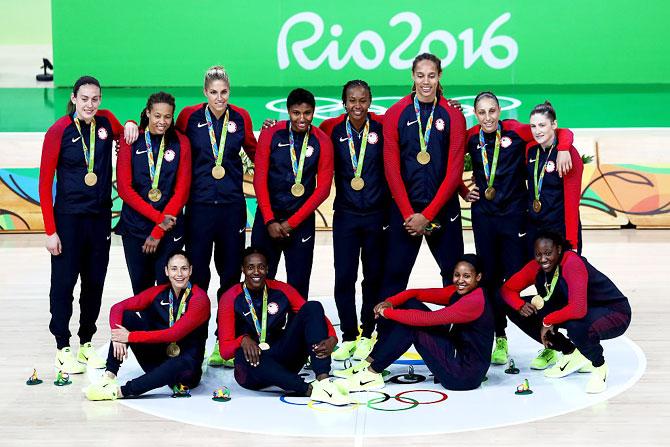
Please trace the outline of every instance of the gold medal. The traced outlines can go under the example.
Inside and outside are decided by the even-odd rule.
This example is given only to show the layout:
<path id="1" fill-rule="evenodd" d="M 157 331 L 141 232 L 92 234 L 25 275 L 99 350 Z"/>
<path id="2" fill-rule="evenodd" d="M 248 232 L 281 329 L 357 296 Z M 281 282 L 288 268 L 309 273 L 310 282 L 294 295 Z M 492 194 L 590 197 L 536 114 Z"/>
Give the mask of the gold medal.
<path id="1" fill-rule="evenodd" d="M 157 202 L 161 199 L 162 195 L 161 191 L 157 188 L 152 188 L 148 193 L 148 198 L 153 202 Z"/>
<path id="2" fill-rule="evenodd" d="M 180 353 L 180 349 L 176 342 L 171 342 L 167 347 L 166 352 L 169 357 L 177 357 Z"/>
<path id="3" fill-rule="evenodd" d="M 294 183 L 291 188 L 291 192 L 295 197 L 299 197 L 303 196 L 305 192 L 305 188 L 304 185 L 298 183 Z"/>
<path id="4" fill-rule="evenodd" d="M 422 151 L 418 153 L 416 157 L 418 162 L 422 165 L 425 165 L 429 163 L 431 158 L 430 154 L 426 151 Z"/>
<path id="5" fill-rule="evenodd" d="M 542 205 L 540 200 L 539 199 L 535 199 L 533 202 L 533 210 L 535 213 L 539 213 L 541 211 Z"/>
<path id="6" fill-rule="evenodd" d="M 97 176 L 94 172 L 90 172 L 86 174 L 84 178 L 84 182 L 87 186 L 91 187 L 97 184 Z"/>
<path id="7" fill-rule="evenodd" d="M 535 295 L 531 300 L 531 304 L 538 310 L 542 309 L 544 306 L 544 299 L 539 295 Z"/>
<path id="8" fill-rule="evenodd" d="M 266 351 L 270 349 L 270 345 L 268 343 L 264 342 L 263 342 L 258 345 L 261 350 Z"/>
<path id="9" fill-rule="evenodd" d="M 217 165 L 212 168 L 212 176 L 216 179 L 222 179 L 225 175 L 225 169 L 222 165 Z"/>
<path id="10" fill-rule="evenodd" d="M 485 198 L 488 200 L 492 200 L 495 198 L 496 192 L 495 188 L 491 186 L 490 186 L 486 188 L 485 193 Z"/>
<path id="11" fill-rule="evenodd" d="M 351 181 L 350 183 L 353 190 L 358 191 L 362 190 L 364 188 L 365 184 L 364 180 L 360 177 L 354 177 Z"/>

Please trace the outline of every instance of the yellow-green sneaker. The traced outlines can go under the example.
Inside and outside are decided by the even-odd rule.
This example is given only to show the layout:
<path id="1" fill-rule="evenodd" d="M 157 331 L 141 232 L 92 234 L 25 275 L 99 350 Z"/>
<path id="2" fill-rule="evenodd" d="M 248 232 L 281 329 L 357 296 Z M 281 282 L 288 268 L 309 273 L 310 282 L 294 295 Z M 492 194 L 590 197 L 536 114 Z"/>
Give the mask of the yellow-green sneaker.
<path id="1" fill-rule="evenodd" d="M 556 363 L 558 359 L 558 354 L 556 350 L 545 348 L 539 352 L 539 355 L 531 361 L 530 368 L 536 370 L 544 370 L 550 366 Z"/>
<path id="2" fill-rule="evenodd" d="M 226 368 L 234 368 L 234 358 L 230 359 L 223 359 L 223 366 Z"/>
<path id="3" fill-rule="evenodd" d="M 211 354 L 208 359 L 208 365 L 213 366 L 224 366 L 224 359 L 221 357 L 219 349 L 219 345 L 218 341 L 217 341 Z"/>
<path id="4" fill-rule="evenodd" d="M 106 360 L 99 356 L 93 346 L 91 342 L 87 342 L 86 344 L 80 345 L 77 356 L 77 361 L 95 369 L 101 369 L 106 367 Z"/>
<path id="5" fill-rule="evenodd" d="M 348 368 L 340 370 L 333 370 L 333 376 L 341 378 L 348 378 L 358 371 L 364 369 L 371 364 L 366 360 L 362 360 L 362 361 Z"/>
<path id="6" fill-rule="evenodd" d="M 360 337 L 356 342 L 355 350 L 353 353 L 352 358 L 355 360 L 363 360 L 367 359 L 371 352 L 374 346 L 375 341 L 370 338 L 364 337 Z"/>
<path id="7" fill-rule="evenodd" d="M 352 341 L 345 341 L 340 344 L 336 350 L 335 349 L 331 355 L 331 359 L 338 361 L 343 361 L 349 359 L 353 353 L 356 348 L 356 340 Z"/>
<path id="8" fill-rule="evenodd" d="M 586 386 L 586 392 L 591 394 L 595 394 L 600 393 L 606 390 L 607 386 L 606 382 L 608 374 L 608 367 L 606 363 L 605 363 L 599 367 L 594 367 L 589 380 Z"/>
<path id="9" fill-rule="evenodd" d="M 356 372 L 348 378 L 339 380 L 350 392 L 358 391 L 375 390 L 384 388 L 385 384 L 382 374 L 370 371 L 368 367 L 366 367 Z"/>
<path id="10" fill-rule="evenodd" d="M 92 401 L 115 400 L 119 397 L 119 389 L 118 382 L 114 379 L 109 379 L 102 380 L 98 383 L 89 385 L 84 391 L 87 399 Z"/>
<path id="11" fill-rule="evenodd" d="M 580 353 L 576 347 L 572 354 L 563 355 L 553 367 L 546 370 L 544 372 L 545 377 L 552 378 L 561 378 L 579 370 L 587 364 L 590 361 Z"/>
<path id="12" fill-rule="evenodd" d="M 66 347 L 62 349 L 57 351 L 54 364 L 56 369 L 65 373 L 72 374 L 80 374 L 86 372 L 86 366 L 76 361 L 70 347 Z"/>
<path id="13" fill-rule="evenodd" d="M 337 406 L 341 406 L 350 404 L 351 400 L 348 389 L 341 384 L 334 381 L 332 382 L 328 379 L 324 379 L 319 381 L 318 380 L 311 382 L 312 390 L 310 397 L 312 401 L 322 402 Z"/>
<path id="14" fill-rule="evenodd" d="M 503 365 L 507 364 L 508 360 L 508 342 L 506 337 L 496 337 L 496 343 L 495 348 L 491 356 L 491 364 Z"/>

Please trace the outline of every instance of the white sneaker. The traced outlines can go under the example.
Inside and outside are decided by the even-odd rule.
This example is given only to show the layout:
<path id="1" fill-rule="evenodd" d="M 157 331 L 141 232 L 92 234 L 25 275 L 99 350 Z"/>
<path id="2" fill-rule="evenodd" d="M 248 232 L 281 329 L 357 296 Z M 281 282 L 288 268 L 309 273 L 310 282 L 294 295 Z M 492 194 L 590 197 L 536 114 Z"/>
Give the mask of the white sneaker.
<path id="1" fill-rule="evenodd" d="M 606 363 L 605 363 L 599 367 L 593 367 L 593 371 L 591 373 L 590 378 L 586 386 L 585 392 L 592 394 L 597 394 L 602 392 L 606 390 L 607 386 L 606 382 L 608 374 L 608 367 Z"/>
<path id="2" fill-rule="evenodd" d="M 96 369 L 101 369 L 106 367 L 106 360 L 99 356 L 97 352 L 90 341 L 80 346 L 77 356 L 77 361 L 84 364 Z"/>
<path id="3" fill-rule="evenodd" d="M 54 364 L 56 369 L 65 373 L 72 374 L 80 374 L 86 372 L 86 366 L 78 362 L 75 358 L 72 352 L 70 347 L 67 347 L 57 351 Z"/>
<path id="4" fill-rule="evenodd" d="M 339 380 L 350 392 L 357 391 L 376 390 L 384 388 L 385 384 L 382 374 L 370 371 L 368 367 L 366 367 L 356 372 L 348 378 Z"/>
<path id="5" fill-rule="evenodd" d="M 562 356 L 560 360 L 552 367 L 544 371 L 545 377 L 552 378 L 561 378 L 566 376 L 579 370 L 588 364 L 589 360 L 581 354 L 578 349 L 575 348 L 574 352 L 570 354 Z"/>
<path id="6" fill-rule="evenodd" d="M 312 391 L 310 399 L 314 401 L 327 403 L 332 405 L 341 406 L 350 404 L 351 400 L 349 396 L 349 391 L 342 385 L 336 382 L 332 382 L 328 379 L 324 379 L 319 381 L 315 381 L 311 383 Z"/>

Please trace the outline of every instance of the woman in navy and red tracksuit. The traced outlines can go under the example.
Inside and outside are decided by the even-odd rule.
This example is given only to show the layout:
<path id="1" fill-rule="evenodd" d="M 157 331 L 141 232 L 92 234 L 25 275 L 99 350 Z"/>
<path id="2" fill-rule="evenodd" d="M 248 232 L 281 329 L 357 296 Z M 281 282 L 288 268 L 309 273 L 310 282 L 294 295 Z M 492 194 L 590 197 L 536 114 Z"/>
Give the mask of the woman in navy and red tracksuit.
<path id="1" fill-rule="evenodd" d="M 254 184 L 258 205 L 252 232 L 252 244 L 266 252 L 269 268 L 268 277 L 274 279 L 282 252 L 284 253 L 287 275 L 287 282 L 297 289 L 300 294 L 307 299 L 313 259 L 315 228 L 315 209 L 329 196 L 333 174 L 333 149 L 329 138 L 323 131 L 311 125 L 315 108 L 315 98 L 309 91 L 300 88 L 291 91 L 287 98 L 287 108 L 290 121 L 280 121 L 271 127 L 261 131 L 255 165 Z"/>
<path id="2" fill-rule="evenodd" d="M 460 111 L 450 105 L 442 95 L 439 81 L 441 74 L 441 61 L 434 55 L 425 53 L 416 57 L 413 64 L 414 93 L 402 99 L 386 112 L 384 124 L 384 157 L 386 178 L 396 206 L 392 206 L 388 232 L 388 251 L 384 268 L 384 277 L 381 296 L 388 297 L 405 289 L 422 242 L 422 236 L 426 234 L 429 247 L 440 268 L 443 285 L 448 284 L 456 262 L 463 252 L 463 243 L 459 201 L 456 192 L 462 178 L 465 137 L 465 120 Z"/>
<path id="3" fill-rule="evenodd" d="M 325 315 L 322 304 L 316 300 L 308 302 L 291 286 L 283 282 L 267 279 L 268 267 L 266 256 L 258 249 L 252 246 L 245 251 L 242 263 L 243 282 L 232 287 L 221 297 L 218 311 L 219 343 L 222 358 L 235 358 L 235 380 L 246 389 L 258 390 L 272 386 L 277 386 L 287 391 L 336 404 L 348 403 L 346 390 L 340 389 L 328 380 L 331 360 L 330 356 L 337 341 L 333 326 Z M 299 374 L 308 356 L 311 361 L 311 367 L 317 380 L 308 385 Z"/>
<path id="4" fill-rule="evenodd" d="M 173 96 L 162 91 L 150 96 L 140 118 L 141 137 L 131 145 L 122 142 L 117 161 L 117 186 L 119 195 L 124 202 L 119 223 L 116 228 L 116 233 L 122 235 L 125 257 L 135 295 L 154 285 L 166 282 L 165 268 L 167 255 L 184 246 L 182 209 L 188 197 L 191 177 L 191 163 L 190 146 L 185 136 L 176 132 L 173 123 L 175 101 Z"/>
<path id="5" fill-rule="evenodd" d="M 371 337 L 375 327 L 373 308 L 380 300 L 379 296 L 383 272 L 379 257 L 384 251 L 384 227 L 387 223 L 387 212 L 390 196 L 384 176 L 382 118 L 368 111 L 372 98 L 370 88 L 366 82 L 354 79 L 343 86 L 342 99 L 346 114 L 325 121 L 319 126 L 331 138 L 334 154 L 336 196 L 334 201 L 333 236 L 335 279 L 334 295 L 344 341 L 333 355 L 334 360 L 344 360 L 352 356 L 359 360 L 366 358 L 372 348 Z M 355 303 L 355 288 L 360 257 L 362 263 L 363 277 L 362 286 L 363 302 L 361 310 L 361 336 L 358 342 L 358 322 Z M 351 156 L 352 146 L 355 152 Z M 358 174 L 358 165 L 362 165 Z"/>
<path id="6" fill-rule="evenodd" d="M 380 388 L 384 386 L 381 372 L 404 354 L 412 344 L 443 387 L 453 390 L 470 390 L 479 387 L 485 376 L 490 364 L 490 355 L 493 338 L 493 319 L 483 289 L 478 286 L 482 276 L 477 256 L 469 254 L 461 257 L 453 271 L 453 284 L 443 288 L 407 290 L 388 298 L 374 308 L 376 317 L 381 317 L 378 325 L 379 339 L 367 360 L 350 368 L 351 375 L 336 371 L 335 376 L 349 375 L 347 385 L 351 391 Z M 431 310 L 423 303 L 430 303 L 445 306 L 438 310 Z"/>
<path id="7" fill-rule="evenodd" d="M 491 359 L 493 364 L 506 364 L 508 360 L 508 350 L 505 330 L 506 326 L 505 307 L 495 298 L 502 283 L 521 268 L 528 261 L 528 245 L 526 241 L 527 197 L 525 156 L 527 143 L 534 141 L 530 126 L 511 119 L 500 120 L 501 110 L 498 99 L 492 92 L 481 92 L 474 100 L 474 110 L 479 124 L 469 129 L 466 141 L 467 150 L 471 157 L 475 184 L 471 192 L 462 184 L 462 193 L 472 205 L 472 221 L 476 250 L 483 264 L 484 279 L 483 284 L 492 305 L 496 326 L 496 346 Z M 573 134 L 568 128 L 556 131 L 558 156 L 570 160 L 569 150 L 573 142 Z"/>
<path id="8" fill-rule="evenodd" d="M 47 132 L 43 143 L 39 183 L 40 204 L 47 236 L 46 248 L 51 253 L 50 330 L 56 339 L 57 349 L 55 364 L 59 370 L 69 373 L 82 373 L 85 369 L 81 362 L 97 368 L 104 368 L 104 359 L 98 357 L 90 342 L 95 331 L 109 259 L 112 197 L 112 159 L 113 141 L 120 139 L 124 129 L 111 112 L 98 109 L 101 99 L 100 83 L 93 77 L 85 76 L 78 79 L 73 88 L 67 115 L 59 119 Z M 69 321 L 72 315 L 73 291 L 79 275 L 81 279 L 79 340 L 81 344 L 76 361 L 70 349 Z M 52 194 L 54 175 L 57 175 L 55 205 Z"/>
<path id="9" fill-rule="evenodd" d="M 571 245 L 558 233 L 544 230 L 539 232 L 535 240 L 535 260 L 531 261 L 505 283 L 501 290 L 502 297 L 508 305 L 508 314 L 511 320 L 528 335 L 545 346 L 562 352 L 563 356 L 554 367 L 545 371 L 546 376 L 555 378 L 562 377 L 579 370 L 593 372 L 585 390 L 591 394 L 605 391 L 608 368 L 603 355 L 603 348 L 600 341 L 621 336 L 630 324 L 631 310 L 628 300 L 609 278 L 592 266 L 587 260 L 571 250 Z M 534 284 L 538 294 L 532 298 L 520 296 L 521 291 Z M 560 328 L 567 329 L 567 338 L 556 330 Z"/>
<path id="10" fill-rule="evenodd" d="M 85 391 L 89 400 L 114 400 L 118 398 L 137 396 L 164 386 L 194 388 L 199 384 L 202 374 L 201 364 L 204 355 L 210 311 L 210 300 L 203 290 L 190 282 L 191 264 L 185 252 L 179 250 L 168 255 L 163 269 L 169 280 L 167 284 L 154 286 L 111 307 L 109 320 L 112 334 L 107 360 L 106 374 L 101 381 L 88 387 Z M 129 346 L 145 374 L 129 381 L 119 387 L 116 377 L 126 355 Z"/>
<path id="11" fill-rule="evenodd" d="M 539 229 L 550 229 L 558 232 L 569 241 L 572 247 L 577 249 L 577 253 L 581 253 L 582 243 L 579 210 L 583 164 L 581 157 L 575 148 L 571 146 L 569 150 L 572 166 L 570 172 L 561 176 L 556 168 L 557 153 L 556 124 L 556 112 L 549 102 L 535 106 L 530 115 L 530 124 L 535 141 L 527 144 L 527 159 L 528 199 L 529 216 L 527 229 L 529 241 L 534 241 Z"/>

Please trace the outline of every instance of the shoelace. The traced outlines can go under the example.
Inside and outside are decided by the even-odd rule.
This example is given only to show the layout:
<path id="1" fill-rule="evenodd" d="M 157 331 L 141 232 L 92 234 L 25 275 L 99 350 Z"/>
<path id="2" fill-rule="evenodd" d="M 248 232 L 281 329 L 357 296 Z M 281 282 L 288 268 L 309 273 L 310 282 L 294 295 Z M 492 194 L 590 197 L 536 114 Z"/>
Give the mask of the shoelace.
<path id="1" fill-rule="evenodd" d="M 545 360 L 549 360 L 552 356 L 553 354 L 551 350 L 547 349 L 543 349 L 540 354 L 540 357 Z"/>
<path id="2" fill-rule="evenodd" d="M 498 339 L 496 342 L 496 349 L 503 349 L 506 340 L 504 339 Z"/>

